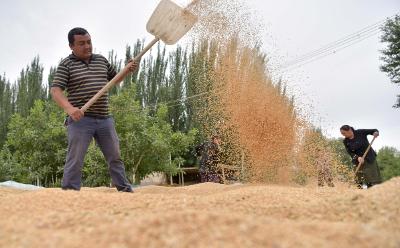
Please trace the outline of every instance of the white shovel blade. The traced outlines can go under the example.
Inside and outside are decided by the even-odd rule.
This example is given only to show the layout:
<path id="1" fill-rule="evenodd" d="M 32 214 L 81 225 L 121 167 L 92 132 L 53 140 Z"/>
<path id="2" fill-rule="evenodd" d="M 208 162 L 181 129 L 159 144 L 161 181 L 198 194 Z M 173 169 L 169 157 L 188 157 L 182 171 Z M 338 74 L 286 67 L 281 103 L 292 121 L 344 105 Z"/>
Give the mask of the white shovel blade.
<path id="1" fill-rule="evenodd" d="M 147 24 L 146 28 L 148 32 L 161 39 L 165 43 L 169 45 L 173 45 L 184 35 L 190 30 L 197 21 L 197 17 L 189 11 L 184 9 L 173 2 L 169 0 L 162 0 L 154 11 Z"/>

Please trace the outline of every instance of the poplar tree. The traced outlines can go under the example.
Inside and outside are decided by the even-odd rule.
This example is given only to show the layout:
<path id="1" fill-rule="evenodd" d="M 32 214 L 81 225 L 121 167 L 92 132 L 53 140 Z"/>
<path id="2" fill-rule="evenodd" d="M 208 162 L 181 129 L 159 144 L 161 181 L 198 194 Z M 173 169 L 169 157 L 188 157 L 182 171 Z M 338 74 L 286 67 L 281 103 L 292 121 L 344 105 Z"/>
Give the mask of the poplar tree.
<path id="1" fill-rule="evenodd" d="M 115 68 L 116 72 L 119 72 L 121 69 L 121 65 L 122 61 L 117 59 L 117 55 L 115 51 L 113 50 L 111 50 L 108 55 L 108 60 L 112 67 L 113 66 Z M 118 93 L 120 89 L 121 86 L 119 85 L 115 85 L 109 90 L 109 94 L 112 95 L 114 95 Z"/>
<path id="2" fill-rule="evenodd" d="M 383 72 L 387 73 L 393 83 L 400 85 L 400 15 L 396 15 L 393 19 L 388 19 L 382 28 L 383 34 L 381 38 L 381 41 L 387 44 L 387 47 L 381 51 L 383 55 L 381 59 L 384 63 L 380 68 Z M 397 100 L 393 107 L 400 108 L 400 95 L 397 95 Z"/>
<path id="3" fill-rule="evenodd" d="M 39 55 L 32 60 L 31 64 L 21 71 L 20 76 L 17 81 L 16 109 L 16 112 L 23 116 L 27 116 L 31 107 L 33 107 L 35 101 L 41 99 L 43 100 L 47 98 L 47 87 L 42 86 L 43 72 L 43 67 L 40 63 Z"/>
<path id="4" fill-rule="evenodd" d="M 12 86 L 11 86 L 9 82 L 6 78 L 5 75 L 3 76 L 0 75 L 0 149 L 3 145 L 6 137 L 8 124 L 12 115 L 14 111 L 13 92 Z"/>
<path id="5" fill-rule="evenodd" d="M 170 54 L 169 59 L 169 67 L 170 71 L 166 86 L 167 89 L 165 91 L 167 95 L 165 100 L 170 103 L 168 110 L 168 115 L 169 121 L 174 131 L 187 131 L 186 120 L 186 106 L 183 100 L 186 94 L 185 90 L 185 86 L 187 82 L 187 54 L 186 50 L 183 50 L 182 47 L 178 46 L 175 51 Z"/>

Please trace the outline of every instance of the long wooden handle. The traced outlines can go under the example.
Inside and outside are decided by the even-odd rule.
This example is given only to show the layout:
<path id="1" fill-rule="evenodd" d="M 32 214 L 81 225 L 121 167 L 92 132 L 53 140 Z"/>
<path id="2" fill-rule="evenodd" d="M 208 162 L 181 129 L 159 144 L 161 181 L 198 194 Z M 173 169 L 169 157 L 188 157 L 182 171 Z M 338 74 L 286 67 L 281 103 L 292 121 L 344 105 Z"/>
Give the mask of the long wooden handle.
<path id="1" fill-rule="evenodd" d="M 372 145 L 376 137 L 374 135 L 374 137 L 368 147 L 364 153 L 362 157 L 363 159 L 364 160 Z M 357 174 L 362 165 L 362 163 L 359 163 L 355 171 L 355 174 Z"/>
<path id="2" fill-rule="evenodd" d="M 80 109 L 84 112 L 92 105 L 113 86 L 118 83 L 122 81 L 130 72 L 129 67 L 136 61 L 140 61 L 141 57 L 155 44 L 160 40 L 159 38 L 155 37 L 138 55 L 134 58 L 132 62 L 128 63 L 114 78 L 110 81 L 98 92 Z"/>

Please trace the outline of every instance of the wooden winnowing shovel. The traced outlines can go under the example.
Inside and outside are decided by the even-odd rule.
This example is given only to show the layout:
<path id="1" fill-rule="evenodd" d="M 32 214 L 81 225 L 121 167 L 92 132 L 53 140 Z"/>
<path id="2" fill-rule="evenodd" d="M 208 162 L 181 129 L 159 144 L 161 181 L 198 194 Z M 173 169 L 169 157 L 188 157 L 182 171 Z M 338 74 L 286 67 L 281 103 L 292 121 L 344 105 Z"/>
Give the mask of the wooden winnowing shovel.
<path id="1" fill-rule="evenodd" d="M 80 109 L 84 112 L 104 94 L 107 93 L 110 88 L 124 79 L 126 75 L 130 73 L 129 68 L 135 61 L 139 62 L 142 56 L 155 44 L 160 40 L 161 40 L 168 45 L 173 45 L 192 28 L 197 21 L 197 17 L 192 13 L 169 0 L 162 0 L 154 11 L 146 26 L 147 31 L 155 36 L 155 38 L 129 63 L 109 82 Z"/>
<path id="2" fill-rule="evenodd" d="M 362 157 L 363 159 L 364 160 L 372 145 L 376 137 L 374 137 L 368 147 L 364 153 Z M 355 174 L 356 176 L 363 163 L 359 163 L 355 171 Z"/>

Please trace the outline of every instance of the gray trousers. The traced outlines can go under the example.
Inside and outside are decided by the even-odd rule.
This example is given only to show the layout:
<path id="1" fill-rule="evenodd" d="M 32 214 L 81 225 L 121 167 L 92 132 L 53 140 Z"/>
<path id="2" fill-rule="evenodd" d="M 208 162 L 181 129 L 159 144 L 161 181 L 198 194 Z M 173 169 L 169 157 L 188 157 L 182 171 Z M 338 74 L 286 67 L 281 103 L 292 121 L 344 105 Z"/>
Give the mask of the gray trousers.
<path id="1" fill-rule="evenodd" d="M 111 117 L 104 119 L 88 117 L 84 117 L 75 123 L 70 116 L 68 122 L 68 149 L 61 188 L 66 189 L 80 190 L 81 184 L 82 169 L 85 156 L 91 141 L 94 138 L 101 150 L 107 162 L 110 175 L 113 183 L 119 191 L 133 191 L 125 175 L 125 168 L 120 156 L 119 140 L 116 132 L 113 118 Z"/>

